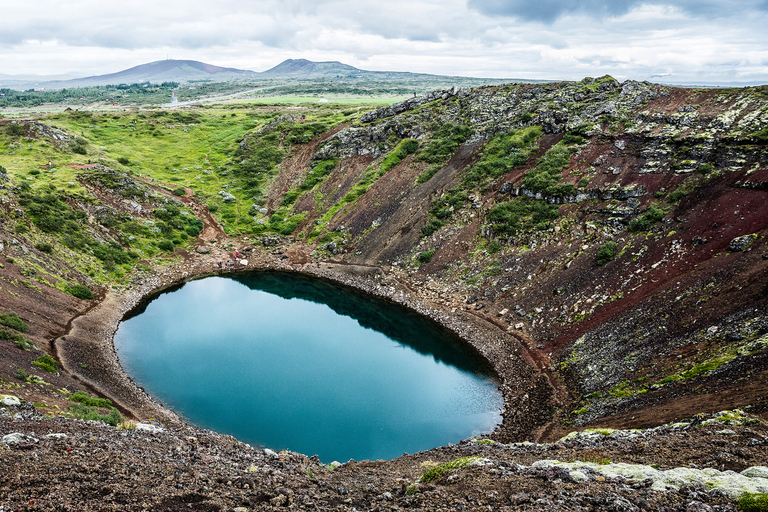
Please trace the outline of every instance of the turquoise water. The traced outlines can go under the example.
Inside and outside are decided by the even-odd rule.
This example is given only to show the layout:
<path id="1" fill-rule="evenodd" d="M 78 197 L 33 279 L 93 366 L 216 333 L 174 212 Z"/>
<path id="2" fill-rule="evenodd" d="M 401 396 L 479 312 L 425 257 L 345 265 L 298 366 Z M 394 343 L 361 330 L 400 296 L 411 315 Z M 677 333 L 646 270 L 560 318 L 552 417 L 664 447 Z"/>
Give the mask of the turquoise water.
<path id="1" fill-rule="evenodd" d="M 433 322 L 396 305 L 316 279 L 289 273 L 262 272 L 196 280 L 156 297 L 121 323 L 115 336 L 115 345 L 122 367 L 144 389 L 191 422 L 254 445 L 318 455 L 323 462 L 391 458 L 449 443 L 492 430 L 501 422 L 502 399 L 496 381 L 481 359 L 451 334 Z"/>

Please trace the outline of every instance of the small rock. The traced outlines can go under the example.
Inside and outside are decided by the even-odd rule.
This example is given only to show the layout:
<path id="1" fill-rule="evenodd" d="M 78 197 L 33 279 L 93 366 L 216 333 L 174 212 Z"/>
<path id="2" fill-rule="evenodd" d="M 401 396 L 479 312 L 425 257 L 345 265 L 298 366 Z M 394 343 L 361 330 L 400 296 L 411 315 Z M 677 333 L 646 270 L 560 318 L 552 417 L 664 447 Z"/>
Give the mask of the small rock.
<path id="1" fill-rule="evenodd" d="M 696 236 L 692 238 L 692 243 L 691 241 L 693 247 L 696 247 L 700 245 L 704 244 L 708 241 L 700 236 Z"/>
<path id="2" fill-rule="evenodd" d="M 154 433 L 157 432 L 163 432 L 166 430 L 159 426 L 149 423 L 137 423 L 134 430 L 145 431 Z"/>
<path id="3" fill-rule="evenodd" d="M 35 443 L 38 441 L 36 438 L 19 433 L 12 433 L 2 437 L 2 442 L 8 445 L 17 444 L 28 444 Z"/>

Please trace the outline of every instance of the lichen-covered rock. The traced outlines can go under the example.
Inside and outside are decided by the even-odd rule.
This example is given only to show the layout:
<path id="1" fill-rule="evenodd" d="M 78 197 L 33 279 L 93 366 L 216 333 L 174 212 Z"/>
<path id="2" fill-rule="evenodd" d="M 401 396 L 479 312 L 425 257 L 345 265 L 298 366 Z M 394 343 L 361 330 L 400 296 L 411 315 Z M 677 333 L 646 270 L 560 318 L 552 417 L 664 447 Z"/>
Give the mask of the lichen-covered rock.
<path id="1" fill-rule="evenodd" d="M 734 252 L 741 252 L 745 250 L 756 240 L 757 236 L 753 234 L 737 237 L 732 239 L 729 245 L 729 249 Z"/>
<path id="2" fill-rule="evenodd" d="M 21 405 L 21 401 L 18 397 L 11 395 L 0 395 L 0 403 L 4 406 L 17 406 Z"/>
<path id="3" fill-rule="evenodd" d="M 25 445 L 34 443 L 38 442 L 38 439 L 21 433 L 13 433 L 3 436 L 0 440 L 7 445 Z"/>

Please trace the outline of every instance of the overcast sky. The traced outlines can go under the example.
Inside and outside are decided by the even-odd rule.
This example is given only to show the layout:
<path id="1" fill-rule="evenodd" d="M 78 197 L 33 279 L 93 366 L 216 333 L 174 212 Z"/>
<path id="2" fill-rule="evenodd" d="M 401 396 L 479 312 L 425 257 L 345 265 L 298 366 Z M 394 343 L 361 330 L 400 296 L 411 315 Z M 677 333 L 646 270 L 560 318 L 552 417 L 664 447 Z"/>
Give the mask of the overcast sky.
<path id="1" fill-rule="evenodd" d="M 505 78 L 572 79 L 609 74 L 620 80 L 633 79 L 673 83 L 768 82 L 768 0 L 389 0 L 383 3 L 360 0 L 241 0 L 235 3 L 194 0 L 130 0 L 122 3 L 97 0 L 28 0 L 24 2 L 3 1 L 0 19 L 0 74 L 76 74 L 81 76 L 103 74 L 166 58 L 197 60 L 216 65 L 258 71 L 266 70 L 291 57 L 318 61 L 339 61 L 367 70 L 424 72 L 434 74 Z"/>

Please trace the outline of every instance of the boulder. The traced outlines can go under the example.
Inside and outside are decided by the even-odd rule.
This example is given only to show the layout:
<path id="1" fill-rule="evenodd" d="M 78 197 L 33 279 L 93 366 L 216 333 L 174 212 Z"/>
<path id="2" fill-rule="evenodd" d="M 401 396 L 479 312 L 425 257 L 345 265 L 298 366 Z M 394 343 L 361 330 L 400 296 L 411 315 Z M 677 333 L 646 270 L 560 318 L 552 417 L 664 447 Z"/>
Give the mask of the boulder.
<path id="1" fill-rule="evenodd" d="M 757 236 L 754 234 L 749 234 L 751 235 L 746 235 L 732 239 L 729 245 L 729 249 L 734 252 L 741 252 L 745 250 L 756 240 Z"/>
<path id="2" fill-rule="evenodd" d="M 18 397 L 11 395 L 0 395 L 0 403 L 4 406 L 17 406 L 21 405 L 21 401 Z"/>

